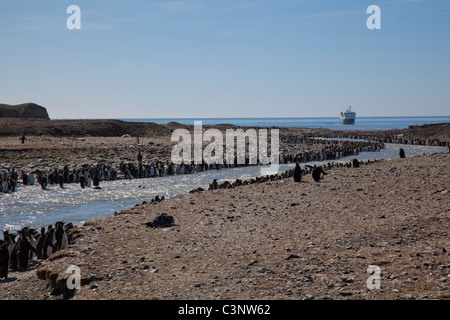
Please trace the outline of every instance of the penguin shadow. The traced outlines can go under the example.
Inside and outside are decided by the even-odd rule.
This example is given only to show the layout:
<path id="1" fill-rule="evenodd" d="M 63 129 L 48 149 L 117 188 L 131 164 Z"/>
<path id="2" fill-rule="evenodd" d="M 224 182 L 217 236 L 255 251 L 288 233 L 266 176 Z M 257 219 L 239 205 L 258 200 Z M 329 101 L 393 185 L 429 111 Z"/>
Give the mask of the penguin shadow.
<path id="1" fill-rule="evenodd" d="M 73 298 L 75 295 L 76 290 L 75 289 L 73 290 L 67 290 L 62 293 L 63 297 L 63 299 L 67 300 Z"/>
<path id="2" fill-rule="evenodd" d="M 295 181 L 295 184 L 303 184 L 301 185 L 306 184 L 310 184 L 310 181 L 307 181 L 303 180 L 301 181 Z"/>
<path id="3" fill-rule="evenodd" d="M 330 182 L 325 180 L 321 180 L 319 181 L 314 181 L 310 182 L 318 186 L 325 184 L 327 184 Z"/>
<path id="4" fill-rule="evenodd" d="M 41 266 L 42 262 L 38 260 L 33 260 L 31 261 L 30 261 L 28 266 L 26 270 L 24 271 L 14 271 L 10 273 L 20 273 L 34 271 Z M 15 276 L 10 276 L 6 279 L 0 280 L 0 283 L 9 283 L 17 280 L 19 279 Z"/>
<path id="5" fill-rule="evenodd" d="M 57 191 L 53 188 L 49 188 L 47 187 L 44 189 L 41 188 L 42 191 L 52 193 L 50 192 L 55 192 Z"/>
<path id="6" fill-rule="evenodd" d="M 170 224 L 158 225 L 154 225 L 153 222 L 147 222 L 143 224 L 153 229 L 168 229 L 172 227 L 179 227 L 182 225 L 174 223 Z"/>
<path id="7" fill-rule="evenodd" d="M 76 291 L 75 289 L 71 290 L 65 290 L 61 289 L 58 287 L 51 289 L 50 295 L 54 296 L 58 296 L 62 297 L 63 300 L 67 300 L 72 299 L 75 295 Z"/>
<path id="8" fill-rule="evenodd" d="M 0 279 L 0 283 L 9 283 L 17 280 L 17 277 L 8 277 L 8 278 L 1 280 Z"/>

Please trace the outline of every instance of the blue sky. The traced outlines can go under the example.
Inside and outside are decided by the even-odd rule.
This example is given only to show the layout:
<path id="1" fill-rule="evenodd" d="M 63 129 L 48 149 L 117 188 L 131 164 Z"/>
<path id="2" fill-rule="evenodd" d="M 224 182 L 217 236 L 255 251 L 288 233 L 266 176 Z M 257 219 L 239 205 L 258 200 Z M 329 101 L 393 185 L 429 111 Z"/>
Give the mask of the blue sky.
<path id="1" fill-rule="evenodd" d="M 450 116 L 450 0 L 389 0 L 214 0 L 124 1 L 115 0 L 77 1 L 48 0 L 32 1 L 3 1 L 0 6 L 0 103 L 17 104 L 32 101 L 46 107 L 51 118 L 133 118 L 276 117 L 319 117 L 336 116 L 349 105 L 361 116 Z M 81 30 L 68 30 L 66 8 L 73 3 L 81 8 Z M 366 8 L 373 3 L 381 8 L 381 30 L 368 30 Z"/>

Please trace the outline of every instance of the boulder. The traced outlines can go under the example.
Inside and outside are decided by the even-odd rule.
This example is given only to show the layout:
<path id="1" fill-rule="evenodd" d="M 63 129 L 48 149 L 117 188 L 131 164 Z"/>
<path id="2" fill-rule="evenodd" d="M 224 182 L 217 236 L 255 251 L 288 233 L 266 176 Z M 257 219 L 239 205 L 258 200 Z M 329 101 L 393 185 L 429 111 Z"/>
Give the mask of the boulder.
<path id="1" fill-rule="evenodd" d="M 147 222 L 146 225 L 152 228 L 160 228 L 172 226 L 174 225 L 174 220 L 173 216 L 170 216 L 165 213 L 163 213 L 158 216 L 151 222 Z"/>

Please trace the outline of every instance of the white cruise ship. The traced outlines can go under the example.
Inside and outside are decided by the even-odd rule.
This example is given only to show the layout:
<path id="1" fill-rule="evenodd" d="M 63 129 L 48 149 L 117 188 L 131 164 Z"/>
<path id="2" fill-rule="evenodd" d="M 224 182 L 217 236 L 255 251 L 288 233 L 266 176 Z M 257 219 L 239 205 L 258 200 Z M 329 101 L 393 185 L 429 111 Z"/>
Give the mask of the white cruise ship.
<path id="1" fill-rule="evenodd" d="M 340 120 L 342 124 L 354 124 L 355 122 L 356 117 L 356 113 L 351 111 L 351 106 L 349 106 L 349 107 L 345 112 L 341 112 L 340 116 Z"/>

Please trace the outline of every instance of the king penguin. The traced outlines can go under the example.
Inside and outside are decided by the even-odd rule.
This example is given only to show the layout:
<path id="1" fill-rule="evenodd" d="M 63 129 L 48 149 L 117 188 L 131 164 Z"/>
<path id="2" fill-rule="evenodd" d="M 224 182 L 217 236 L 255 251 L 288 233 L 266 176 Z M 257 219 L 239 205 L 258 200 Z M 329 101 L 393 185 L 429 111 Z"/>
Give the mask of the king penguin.
<path id="1" fill-rule="evenodd" d="M 40 236 L 38 237 L 36 247 L 36 254 L 38 259 L 43 259 L 43 246 L 46 234 L 45 233 L 45 228 L 41 228 Z"/>
<path id="2" fill-rule="evenodd" d="M 56 250 L 61 250 L 67 248 L 68 244 L 69 246 L 69 241 L 68 236 L 63 227 L 65 223 L 61 222 L 56 222 L 55 238 L 56 242 Z"/>
<path id="3" fill-rule="evenodd" d="M 55 245 L 55 241 L 54 230 L 51 225 L 49 227 L 46 234 L 43 246 L 43 259 L 47 259 L 54 251 Z"/>
<path id="4" fill-rule="evenodd" d="M 8 279 L 9 261 L 9 253 L 8 249 L 7 244 L 4 240 L 0 240 L 0 279 L 3 278 Z"/>

